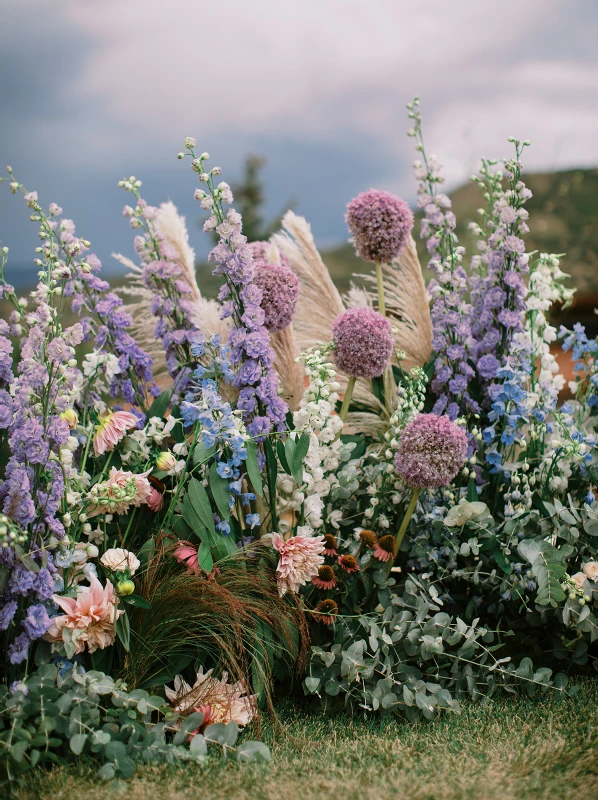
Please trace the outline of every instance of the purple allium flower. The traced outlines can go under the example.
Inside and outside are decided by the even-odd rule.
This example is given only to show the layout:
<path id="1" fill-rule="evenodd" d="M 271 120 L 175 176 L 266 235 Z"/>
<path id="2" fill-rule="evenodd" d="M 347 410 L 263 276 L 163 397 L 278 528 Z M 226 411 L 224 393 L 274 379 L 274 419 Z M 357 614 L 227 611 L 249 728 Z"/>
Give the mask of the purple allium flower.
<path id="1" fill-rule="evenodd" d="M 268 264 L 264 262 L 255 262 L 254 282 L 262 291 L 261 308 L 265 315 L 264 325 L 270 331 L 274 332 L 284 329 L 290 325 L 295 315 L 299 298 L 300 285 L 297 277 L 290 267 L 279 264 Z"/>
<path id="2" fill-rule="evenodd" d="M 333 355 L 336 366 L 350 376 L 370 379 L 380 376 L 388 365 L 393 349 L 393 340 L 391 322 L 369 306 L 364 306 L 349 309 L 337 316 L 332 325 L 332 337 L 335 347 Z"/>
<path id="3" fill-rule="evenodd" d="M 465 463 L 468 444 L 466 434 L 462 427 L 453 422 L 446 416 L 440 416 L 432 413 L 417 415 L 405 428 L 402 432 L 395 461 L 397 472 L 411 488 L 433 488 L 449 485 Z"/>
<path id="4" fill-rule="evenodd" d="M 398 256 L 405 246 L 414 223 L 413 215 L 407 203 L 395 195 L 385 191 L 371 189 L 360 194 L 348 204 L 345 218 L 352 236 L 357 254 L 366 261 L 388 263 L 392 261 Z"/>

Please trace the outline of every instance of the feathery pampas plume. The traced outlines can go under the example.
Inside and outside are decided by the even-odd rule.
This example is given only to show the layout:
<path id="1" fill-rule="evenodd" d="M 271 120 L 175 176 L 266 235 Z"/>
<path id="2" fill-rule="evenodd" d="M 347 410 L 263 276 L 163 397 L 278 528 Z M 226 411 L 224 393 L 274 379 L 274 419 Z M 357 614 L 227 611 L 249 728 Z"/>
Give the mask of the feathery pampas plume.
<path id="1" fill-rule="evenodd" d="M 272 237 L 272 241 L 287 258 L 292 268 L 301 280 L 301 290 L 298 306 L 293 325 L 300 351 L 304 351 L 319 341 L 330 341 L 333 320 L 346 309 L 342 299 L 331 278 L 329 272 L 316 247 L 310 226 L 306 220 L 289 210 L 282 219 L 283 232 Z M 375 396 L 369 389 L 367 382 L 358 379 L 353 395 L 354 401 L 370 409 L 381 410 L 382 406 Z M 346 388 L 348 377 L 340 373 L 337 378 L 342 389 Z"/>

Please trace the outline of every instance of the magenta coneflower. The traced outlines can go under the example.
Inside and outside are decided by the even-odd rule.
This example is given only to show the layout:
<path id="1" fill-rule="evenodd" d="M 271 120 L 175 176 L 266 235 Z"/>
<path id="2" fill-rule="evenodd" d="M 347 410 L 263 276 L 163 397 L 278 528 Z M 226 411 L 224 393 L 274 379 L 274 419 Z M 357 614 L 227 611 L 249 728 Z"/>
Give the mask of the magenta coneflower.
<path id="1" fill-rule="evenodd" d="M 312 583 L 318 588 L 322 590 L 330 590 L 334 588 L 337 582 L 332 567 L 328 565 L 323 565 L 318 568 L 318 575 L 312 579 Z"/>
<path id="2" fill-rule="evenodd" d="M 373 556 L 380 561 L 387 562 L 393 558 L 395 539 L 393 535 L 385 535 L 378 540 L 374 549 Z"/>
<path id="3" fill-rule="evenodd" d="M 334 623 L 334 618 L 338 613 L 339 609 L 337 603 L 331 599 L 325 599 L 319 603 L 314 611 L 314 615 L 318 622 L 327 625 Z"/>
<path id="4" fill-rule="evenodd" d="M 354 198 L 347 206 L 346 219 L 358 256 L 366 261 L 373 263 L 379 262 L 388 263 L 394 260 L 406 245 L 414 223 L 414 217 L 407 203 L 395 195 L 386 191 L 370 189 Z"/>
<path id="5" fill-rule="evenodd" d="M 336 557 L 337 555 L 338 544 L 336 538 L 331 534 L 326 534 L 324 537 L 324 550 L 322 551 L 325 556 L 332 557 Z"/>
<path id="6" fill-rule="evenodd" d="M 297 309 L 300 287 L 299 280 L 293 271 L 289 266 L 281 264 L 271 264 L 258 260 L 255 264 L 254 282 L 262 291 L 262 298 L 260 306 L 265 316 L 264 325 L 269 331 L 274 332 L 284 329 L 292 323 Z"/>
<path id="7" fill-rule="evenodd" d="M 339 566 L 348 573 L 359 571 L 359 567 L 355 558 L 351 555 L 340 555 L 338 558 L 338 562 Z"/>
<path id="8" fill-rule="evenodd" d="M 362 543 L 363 544 L 370 549 L 375 548 L 377 543 L 377 537 L 375 532 L 367 529 L 363 529 L 359 534 L 359 538 Z"/>

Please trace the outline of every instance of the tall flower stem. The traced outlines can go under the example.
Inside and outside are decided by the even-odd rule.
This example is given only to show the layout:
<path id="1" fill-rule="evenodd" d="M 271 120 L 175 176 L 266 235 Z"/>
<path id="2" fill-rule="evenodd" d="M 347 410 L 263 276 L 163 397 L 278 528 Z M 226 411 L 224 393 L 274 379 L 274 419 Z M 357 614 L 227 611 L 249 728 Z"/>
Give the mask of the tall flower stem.
<path id="1" fill-rule="evenodd" d="M 352 375 L 349 379 L 340 412 L 339 416 L 343 422 L 345 421 L 348 411 L 352 397 L 356 380 L 356 378 Z M 342 428 L 335 437 L 335 441 L 339 438 Z"/>
<path id="2" fill-rule="evenodd" d="M 397 535 L 395 541 L 393 557 L 388 563 L 387 575 L 390 575 L 392 567 L 400 549 L 401 544 L 419 498 L 422 489 L 418 487 L 414 489 L 414 490 Z"/>
<path id="3" fill-rule="evenodd" d="M 379 306 L 378 311 L 382 316 L 386 316 L 384 288 L 382 265 L 379 261 L 376 261 L 375 264 L 377 283 L 378 305 Z"/>

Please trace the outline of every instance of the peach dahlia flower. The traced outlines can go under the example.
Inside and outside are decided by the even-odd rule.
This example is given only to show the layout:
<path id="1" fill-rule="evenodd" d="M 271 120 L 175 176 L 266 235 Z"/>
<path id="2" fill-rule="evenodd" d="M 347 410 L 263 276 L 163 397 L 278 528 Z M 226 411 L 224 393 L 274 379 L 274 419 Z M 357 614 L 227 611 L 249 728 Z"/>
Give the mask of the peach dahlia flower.
<path id="1" fill-rule="evenodd" d="M 324 536 L 295 536 L 285 541 L 278 533 L 272 533 L 272 545 L 279 553 L 279 562 L 276 570 L 279 593 L 282 597 L 288 590 L 292 593 L 297 593 L 300 587 L 318 576 L 318 568 L 323 564 Z"/>
<path id="2" fill-rule="evenodd" d="M 93 440 L 94 452 L 96 457 L 101 455 L 106 452 L 111 451 L 125 436 L 128 430 L 137 428 L 139 420 L 136 416 L 129 412 L 123 411 L 112 411 L 108 410 L 103 414 L 101 414 L 98 425 L 96 425 Z"/>
<path id="3" fill-rule="evenodd" d="M 96 577 L 91 575 L 89 579 L 89 586 L 78 586 L 76 598 L 53 595 L 53 601 L 66 613 L 52 619 L 52 625 L 43 637 L 53 643 L 64 642 L 72 646 L 75 654 L 82 653 L 86 645 L 90 653 L 103 649 L 113 644 L 115 640 L 115 622 L 123 612 L 116 607 L 117 600 L 112 583 L 108 582 L 104 588 Z"/>
<path id="4" fill-rule="evenodd" d="M 182 713 L 194 710 L 204 712 L 203 728 L 209 724 L 234 722 L 240 726 L 245 726 L 256 716 L 256 697 L 246 695 L 245 688 L 242 683 L 228 683 L 228 673 L 223 671 L 221 680 L 214 678 L 210 669 L 206 674 L 201 666 L 195 682 L 192 688 L 179 674 L 174 679 L 174 688 L 164 686 L 166 696 L 175 710 Z"/>

